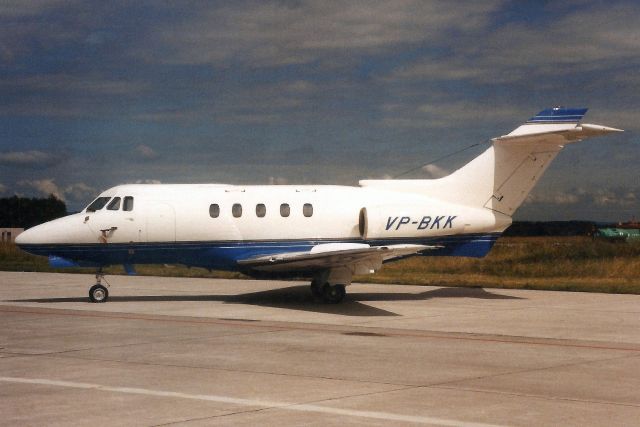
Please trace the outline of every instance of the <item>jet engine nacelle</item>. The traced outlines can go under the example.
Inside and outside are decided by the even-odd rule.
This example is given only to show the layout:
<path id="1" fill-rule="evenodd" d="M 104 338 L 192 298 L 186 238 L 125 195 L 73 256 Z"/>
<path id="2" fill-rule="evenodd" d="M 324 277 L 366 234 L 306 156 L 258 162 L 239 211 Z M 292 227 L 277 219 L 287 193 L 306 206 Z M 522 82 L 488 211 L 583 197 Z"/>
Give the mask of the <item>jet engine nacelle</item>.
<path id="1" fill-rule="evenodd" d="M 399 205 L 382 205 L 365 207 L 360 210 L 359 223 L 359 231 L 362 239 L 395 238 L 410 238 L 431 237 L 463 233 L 479 233 L 502 232 L 511 224 L 511 217 L 485 208 L 473 208 L 452 204 L 435 203 L 431 204 L 405 206 Z"/>

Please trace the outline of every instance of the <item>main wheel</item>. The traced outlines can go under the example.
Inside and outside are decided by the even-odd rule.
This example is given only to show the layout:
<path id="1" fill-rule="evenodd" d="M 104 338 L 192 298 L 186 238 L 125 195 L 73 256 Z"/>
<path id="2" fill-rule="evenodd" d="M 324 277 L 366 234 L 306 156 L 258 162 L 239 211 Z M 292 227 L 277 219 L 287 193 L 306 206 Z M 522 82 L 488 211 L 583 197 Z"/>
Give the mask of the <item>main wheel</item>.
<path id="1" fill-rule="evenodd" d="M 89 298 L 91 302 L 96 303 L 102 303 L 107 301 L 108 297 L 108 292 L 107 288 L 100 284 L 96 284 L 90 288 L 89 293 Z"/>
<path id="2" fill-rule="evenodd" d="M 323 296 L 323 288 L 321 283 L 314 280 L 313 282 L 312 280 L 310 287 L 313 297 L 318 298 L 322 298 Z"/>
<path id="3" fill-rule="evenodd" d="M 331 285 L 327 283 L 322 287 L 323 295 L 323 300 L 327 303 L 338 303 L 342 301 L 346 294 L 346 290 L 344 285 L 339 284 L 335 285 Z"/>

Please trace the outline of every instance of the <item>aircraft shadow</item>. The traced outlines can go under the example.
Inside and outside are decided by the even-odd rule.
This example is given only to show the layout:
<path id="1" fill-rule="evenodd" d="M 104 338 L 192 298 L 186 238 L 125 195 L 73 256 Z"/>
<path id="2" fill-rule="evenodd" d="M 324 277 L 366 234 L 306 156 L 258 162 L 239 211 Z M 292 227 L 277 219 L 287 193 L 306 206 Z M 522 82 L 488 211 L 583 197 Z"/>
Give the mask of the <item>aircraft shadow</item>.
<path id="1" fill-rule="evenodd" d="M 213 301 L 231 304 L 244 304 L 285 309 L 350 316 L 399 316 L 395 313 L 368 305 L 361 302 L 392 301 L 420 301 L 435 298 L 511 299 L 522 299 L 522 298 L 489 292 L 482 288 L 440 288 L 419 293 L 405 293 L 399 292 L 377 293 L 349 292 L 341 304 L 325 304 L 317 300 L 311 295 L 308 284 L 289 287 L 234 295 L 161 295 L 109 296 L 109 302 L 129 302 L 206 301 Z M 63 297 L 59 298 L 48 298 L 11 300 L 15 302 L 58 303 L 71 302 L 88 302 L 88 297 Z M 357 288 L 357 285 L 350 289 Z"/>

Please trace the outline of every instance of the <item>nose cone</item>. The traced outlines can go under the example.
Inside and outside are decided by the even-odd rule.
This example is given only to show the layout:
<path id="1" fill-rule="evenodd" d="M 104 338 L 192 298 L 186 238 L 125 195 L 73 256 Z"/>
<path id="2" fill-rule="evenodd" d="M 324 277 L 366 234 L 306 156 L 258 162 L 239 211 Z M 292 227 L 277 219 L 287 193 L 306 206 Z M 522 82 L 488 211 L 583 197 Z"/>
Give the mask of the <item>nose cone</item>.
<path id="1" fill-rule="evenodd" d="M 81 215 L 75 214 L 48 222 L 31 228 L 25 231 L 16 237 L 15 243 L 21 248 L 25 246 L 36 245 L 67 244 L 72 243 L 84 243 L 90 241 L 92 236 L 90 230 L 83 222 Z"/>
<path id="2" fill-rule="evenodd" d="M 15 244 L 19 246 L 31 244 L 33 243 L 34 234 L 32 233 L 33 228 L 26 230 L 19 234 L 15 239 Z"/>
<path id="3" fill-rule="evenodd" d="M 60 226 L 60 220 L 56 220 L 38 225 L 26 230 L 17 236 L 14 242 L 20 247 L 31 245 L 53 243 L 57 243 L 55 242 Z"/>

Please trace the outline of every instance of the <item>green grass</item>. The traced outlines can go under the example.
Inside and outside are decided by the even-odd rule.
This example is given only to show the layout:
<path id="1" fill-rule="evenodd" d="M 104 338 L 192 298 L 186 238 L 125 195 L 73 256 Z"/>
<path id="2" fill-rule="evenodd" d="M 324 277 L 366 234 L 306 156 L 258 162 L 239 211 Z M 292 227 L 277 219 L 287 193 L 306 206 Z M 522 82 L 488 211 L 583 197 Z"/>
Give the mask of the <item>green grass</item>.
<path id="1" fill-rule="evenodd" d="M 624 243 L 615 243 L 582 237 L 548 237 L 544 238 L 501 238 L 487 257 L 480 259 L 445 257 L 416 257 L 385 265 L 376 275 L 357 276 L 353 281 L 380 283 L 423 285 L 534 289 L 640 294 L 640 242 Z M 21 271 L 58 271 L 92 273 L 93 269 L 74 269 L 56 270 L 49 267 L 45 258 L 29 255 L 19 250 L 14 245 L 2 244 L 0 248 L 0 270 Z M 219 278 L 244 278 L 242 274 L 176 266 L 137 266 L 138 275 Z M 121 266 L 106 269 L 107 274 L 124 274 Z"/>
<path id="2" fill-rule="evenodd" d="M 412 258 L 393 264 L 389 264 L 373 277 L 373 281 L 385 283 L 402 283 L 422 285 L 463 286 L 580 291 L 620 293 L 640 293 L 640 243 L 615 243 L 583 237 L 546 237 L 542 238 L 501 238 L 487 257 L 481 259 L 446 257 L 428 257 Z"/>

